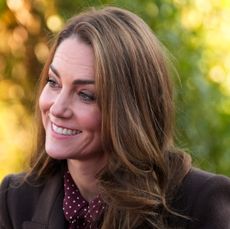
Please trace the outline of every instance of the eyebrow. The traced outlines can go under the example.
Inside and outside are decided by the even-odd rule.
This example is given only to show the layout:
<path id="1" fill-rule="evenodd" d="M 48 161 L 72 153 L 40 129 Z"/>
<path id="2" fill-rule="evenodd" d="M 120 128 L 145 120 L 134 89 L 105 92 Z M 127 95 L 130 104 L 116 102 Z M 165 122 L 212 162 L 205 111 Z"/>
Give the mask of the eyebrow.
<path id="1" fill-rule="evenodd" d="M 87 84 L 93 84 L 96 82 L 93 80 L 78 79 L 74 80 L 73 83 L 74 85 L 78 85 L 81 84 L 79 85 L 84 84 L 82 85 Z M 59 78 L 61 78 L 59 73 L 51 63 L 50 68 L 55 75 Z"/>

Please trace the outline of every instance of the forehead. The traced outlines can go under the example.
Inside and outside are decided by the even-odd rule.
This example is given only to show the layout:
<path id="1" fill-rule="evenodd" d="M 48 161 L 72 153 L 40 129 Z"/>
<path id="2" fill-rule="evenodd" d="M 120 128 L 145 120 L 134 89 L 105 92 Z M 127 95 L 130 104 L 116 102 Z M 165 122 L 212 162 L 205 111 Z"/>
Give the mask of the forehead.
<path id="1" fill-rule="evenodd" d="M 91 46 L 83 42 L 76 37 L 71 37 L 66 39 L 58 46 L 58 47 L 54 55 L 52 62 L 52 66 L 53 66 L 62 74 L 73 75 L 79 75 L 94 76 L 94 67 L 95 63 L 93 50 Z"/>

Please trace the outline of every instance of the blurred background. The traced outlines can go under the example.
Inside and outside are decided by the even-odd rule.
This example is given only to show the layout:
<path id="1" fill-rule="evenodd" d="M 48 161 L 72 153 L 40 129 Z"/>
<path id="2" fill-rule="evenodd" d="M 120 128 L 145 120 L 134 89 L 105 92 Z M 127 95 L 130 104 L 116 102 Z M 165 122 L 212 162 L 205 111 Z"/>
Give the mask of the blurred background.
<path id="1" fill-rule="evenodd" d="M 26 167 L 26 162 L 31 152 L 34 139 L 34 102 L 36 94 L 36 88 L 40 72 L 49 52 L 49 48 L 56 33 L 61 29 L 63 24 L 69 17 L 90 6 L 107 5 L 119 6 L 130 10 L 141 16 L 149 25 L 160 40 L 172 54 L 173 61 L 179 74 L 174 80 L 175 84 L 175 90 L 177 138 L 177 144 L 191 154 L 195 165 L 207 170 L 224 174 L 230 176 L 230 0 L 224 0 L 106 0 L 5 0 L 0 0 L 0 181 L 4 175 L 21 171 Z"/>

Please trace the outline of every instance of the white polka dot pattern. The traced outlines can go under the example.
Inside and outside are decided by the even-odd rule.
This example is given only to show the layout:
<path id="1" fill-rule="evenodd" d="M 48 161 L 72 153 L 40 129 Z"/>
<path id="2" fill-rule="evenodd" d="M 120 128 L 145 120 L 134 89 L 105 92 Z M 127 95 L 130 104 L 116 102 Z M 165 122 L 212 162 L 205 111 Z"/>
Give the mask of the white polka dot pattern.
<path id="1" fill-rule="evenodd" d="M 80 193 L 71 176 L 68 170 L 65 174 L 64 177 L 64 188 L 65 194 L 63 202 L 63 209 L 66 220 L 69 222 L 69 229 L 77 229 L 75 228 L 84 229 L 95 229 L 99 228 L 99 224 L 102 219 L 105 206 L 99 195 L 96 198 L 89 202 L 84 199 Z"/>

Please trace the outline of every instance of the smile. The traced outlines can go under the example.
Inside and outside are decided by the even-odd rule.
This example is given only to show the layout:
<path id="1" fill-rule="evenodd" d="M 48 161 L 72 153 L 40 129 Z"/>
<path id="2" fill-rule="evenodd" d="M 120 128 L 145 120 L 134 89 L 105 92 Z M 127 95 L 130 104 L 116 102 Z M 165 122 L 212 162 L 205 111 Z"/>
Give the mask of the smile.
<path id="1" fill-rule="evenodd" d="M 80 134 L 82 132 L 79 130 L 75 130 L 64 128 L 58 126 L 53 123 L 52 124 L 52 128 L 55 133 L 68 136 Z"/>

